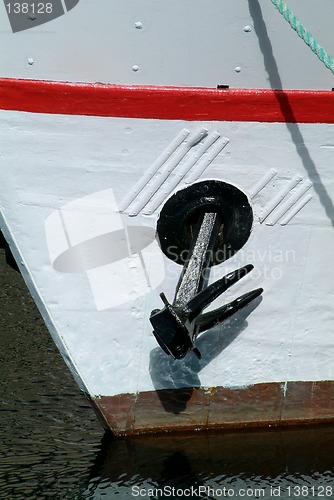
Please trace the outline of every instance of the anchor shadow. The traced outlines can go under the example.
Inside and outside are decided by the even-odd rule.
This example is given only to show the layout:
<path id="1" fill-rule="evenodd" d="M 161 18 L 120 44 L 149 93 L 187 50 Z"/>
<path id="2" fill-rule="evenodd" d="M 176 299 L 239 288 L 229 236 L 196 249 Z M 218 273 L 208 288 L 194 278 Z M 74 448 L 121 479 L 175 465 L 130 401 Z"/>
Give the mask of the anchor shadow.
<path id="1" fill-rule="evenodd" d="M 156 391 L 162 405 L 167 412 L 178 414 L 186 410 L 187 404 L 193 393 L 194 389 L 201 387 L 201 384 L 199 375 L 200 371 L 223 351 L 244 331 L 248 324 L 246 320 L 249 315 L 258 307 L 262 300 L 261 295 L 252 302 L 219 325 L 210 329 L 199 336 L 196 342 L 196 346 L 201 354 L 201 359 L 197 358 L 193 351 L 189 352 L 183 359 L 175 359 L 170 356 L 166 355 L 160 347 L 153 349 L 150 354 L 149 372 Z"/>

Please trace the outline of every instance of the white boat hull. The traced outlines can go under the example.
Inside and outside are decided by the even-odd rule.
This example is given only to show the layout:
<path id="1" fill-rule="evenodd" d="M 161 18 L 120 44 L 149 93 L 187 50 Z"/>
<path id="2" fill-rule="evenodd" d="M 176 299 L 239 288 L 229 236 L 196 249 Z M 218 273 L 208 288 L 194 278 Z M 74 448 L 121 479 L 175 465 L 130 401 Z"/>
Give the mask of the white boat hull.
<path id="1" fill-rule="evenodd" d="M 3 222 L 19 254 L 23 272 L 34 287 L 33 293 L 44 313 L 58 345 L 76 374 L 81 386 L 99 407 L 111 413 L 109 400 L 125 401 L 126 414 L 131 413 L 130 424 L 127 419 L 123 431 L 148 429 L 149 423 L 138 424 L 137 405 L 152 415 L 151 406 L 137 403 L 142 398 L 154 398 L 162 413 L 151 427 L 170 426 L 170 412 L 160 403 L 159 391 L 176 390 L 182 401 L 189 388 L 200 402 L 194 405 L 199 418 L 191 421 L 198 427 L 210 426 L 210 412 L 220 413 L 214 410 L 218 396 L 246 399 L 248 405 L 256 405 L 254 416 L 241 418 L 251 422 L 284 421 L 284 400 L 289 407 L 290 386 L 311 392 L 325 381 L 326 392 L 333 377 L 332 351 L 330 347 L 333 322 L 332 302 L 334 275 L 331 250 L 334 243 L 334 233 L 329 215 L 331 208 L 319 194 L 333 198 L 334 190 L 331 167 L 333 125 L 323 124 L 291 124 L 289 130 L 285 124 L 272 124 L 228 122 L 195 122 L 60 116 L 3 112 L 9 134 L 5 138 L 8 150 L 4 179 L 7 183 L 2 194 Z M 196 131 L 202 128 L 226 138 L 229 142 L 198 179 L 215 179 L 233 184 L 246 193 L 252 205 L 254 220 L 251 235 L 245 246 L 226 262 L 211 269 L 212 280 L 250 262 L 255 266 L 254 271 L 224 295 L 225 302 L 259 285 L 264 288 L 263 298 L 228 320 L 224 326 L 203 335 L 197 343 L 202 355 L 200 362 L 192 352 L 183 360 L 172 360 L 157 346 L 149 319 L 150 311 L 161 306 L 159 294 L 162 290 L 172 299 L 181 268 L 163 255 L 154 236 L 160 207 L 169 196 L 170 177 L 161 187 L 161 203 L 150 216 L 140 211 L 136 217 L 119 212 L 119 205 L 181 129 Z M 131 253 L 126 244 L 127 235 L 132 227 L 141 227 L 141 251 Z M 188 420 L 188 410 L 174 414 L 181 402 L 176 397 L 176 410 L 170 410 L 182 427 Z M 297 149 L 290 137 L 293 130 L 302 136 L 308 146 Z M 95 241 L 94 254 L 87 257 L 88 241 Z M 175 190 L 187 187 L 186 175 Z M 112 250 L 115 244 L 124 249 L 114 256 Z M 313 170 L 313 164 L 321 171 L 321 181 Z M 195 156 L 197 145 L 186 154 Z M 20 150 L 12 154 L 16 143 L 21 145 Z M 23 149 L 27 153 L 23 165 L 21 154 Z M 294 205 L 288 203 L 292 196 L 297 199 Z M 19 178 L 22 188 L 12 184 Z M 214 416 L 212 425 L 218 424 Z"/>
<path id="2" fill-rule="evenodd" d="M 77 11 L 75 32 L 79 34 L 90 7 L 84 2 L 67 14 L 66 21 L 50 38 L 41 26 L 35 37 L 17 36 L 10 50 L 21 54 L 29 38 L 28 66 L 22 68 L 10 57 L 1 82 L 0 113 L 2 126 L 1 207 L 1 228 L 53 338 L 82 390 L 92 401 L 105 426 L 118 435 L 153 432 L 332 421 L 334 416 L 333 312 L 334 278 L 334 190 L 333 167 L 334 102 L 329 71 L 306 50 L 301 41 L 294 53 L 299 65 L 288 63 L 275 29 L 280 14 L 262 2 L 263 11 L 236 1 L 236 12 L 221 20 L 221 3 L 213 1 L 207 9 L 211 24 L 210 34 L 187 46 L 177 41 L 190 35 L 193 24 L 175 19 L 174 53 L 179 46 L 180 63 L 168 56 L 166 40 L 153 28 L 162 20 L 163 8 L 151 12 L 147 1 L 146 16 L 134 19 L 129 13 L 132 2 L 117 6 L 119 19 L 130 19 L 128 39 L 133 45 L 140 35 L 143 47 L 133 55 L 123 45 L 112 66 L 104 64 L 105 51 L 92 68 L 73 65 L 67 55 L 62 71 L 53 72 L 43 54 L 62 35 L 69 37 L 68 19 Z M 160 292 L 172 301 L 182 267 L 165 256 L 156 237 L 157 222 L 164 204 L 176 193 L 197 183 L 212 180 L 230 184 L 245 194 L 252 210 L 253 221 L 249 239 L 237 253 L 211 269 L 211 282 L 248 263 L 255 269 L 220 297 L 212 307 L 231 300 L 252 289 L 262 287 L 264 294 L 225 322 L 200 336 L 196 344 L 203 357 L 199 360 L 192 351 L 179 361 L 167 356 L 156 342 L 150 321 L 151 311 L 162 307 Z M 238 52 L 216 51 L 212 60 L 207 56 L 223 26 L 224 37 Z M 199 27 L 201 14 L 192 6 L 188 14 Z M 108 40 L 106 30 L 102 28 L 94 49 Z M 199 68 L 193 55 L 199 52 L 208 69 Z M 285 25 L 287 45 L 297 36 Z M 100 80 L 119 85 L 74 83 Z M 120 24 L 110 37 L 127 32 Z M 172 17 L 162 23 L 167 34 Z M 304 15 L 310 18 L 311 9 L 304 7 Z M 179 4 L 173 3 L 170 14 L 177 11 Z M 316 85 L 312 77 L 317 67 Z M 4 40 L 12 40 L 9 31 Z M 139 53 L 147 55 L 140 62 Z"/>

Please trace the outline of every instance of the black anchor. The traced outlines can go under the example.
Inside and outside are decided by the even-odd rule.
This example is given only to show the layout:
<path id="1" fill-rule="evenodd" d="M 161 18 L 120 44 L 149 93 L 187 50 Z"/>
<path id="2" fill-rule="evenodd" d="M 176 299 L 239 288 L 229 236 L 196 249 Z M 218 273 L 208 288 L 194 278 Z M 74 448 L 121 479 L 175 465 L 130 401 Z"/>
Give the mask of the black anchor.
<path id="1" fill-rule="evenodd" d="M 182 358 L 192 349 L 200 359 L 201 355 L 196 346 L 196 339 L 199 334 L 223 321 L 245 306 L 262 293 L 262 288 L 255 289 L 241 296 L 229 303 L 209 312 L 203 314 L 202 311 L 214 300 L 253 269 L 253 265 L 249 264 L 228 274 L 207 287 L 210 270 L 210 261 L 221 227 L 221 216 L 215 212 L 206 212 L 200 219 L 190 247 L 187 260 L 183 268 L 177 287 L 173 303 L 169 303 L 163 292 L 159 295 L 166 306 L 162 309 L 156 309 L 151 312 L 150 321 L 154 329 L 153 333 L 161 348 L 168 354 L 178 359 Z"/>

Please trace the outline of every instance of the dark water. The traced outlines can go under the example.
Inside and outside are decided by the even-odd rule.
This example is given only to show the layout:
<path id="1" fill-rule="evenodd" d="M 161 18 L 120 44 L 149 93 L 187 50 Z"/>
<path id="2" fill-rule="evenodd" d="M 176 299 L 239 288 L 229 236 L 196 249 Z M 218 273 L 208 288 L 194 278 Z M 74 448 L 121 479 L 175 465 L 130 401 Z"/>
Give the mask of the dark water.
<path id="1" fill-rule="evenodd" d="M 79 391 L 51 340 L 19 274 L 5 265 L 4 252 L 0 250 L 0 402 L 0 499 L 11 499 L 188 498 L 298 498 L 334 499 L 334 426 L 277 431 L 273 430 L 175 437 L 144 437 L 129 441 L 114 439 L 103 431 L 87 401 Z"/>

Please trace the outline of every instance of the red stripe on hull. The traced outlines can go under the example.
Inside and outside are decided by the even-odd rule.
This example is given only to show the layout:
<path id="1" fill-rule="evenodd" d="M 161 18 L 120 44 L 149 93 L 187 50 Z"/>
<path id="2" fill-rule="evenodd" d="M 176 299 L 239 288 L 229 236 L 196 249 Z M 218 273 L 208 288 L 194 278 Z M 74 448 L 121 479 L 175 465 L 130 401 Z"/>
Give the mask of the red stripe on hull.
<path id="1" fill-rule="evenodd" d="M 245 89 L 227 89 L 221 90 L 206 88 L 147 87 L 137 86 L 120 86 L 100 84 L 90 84 L 12 79 L 0 79 L 0 109 L 7 110 L 40 113 L 132 118 L 198 121 L 241 121 L 307 123 L 334 123 L 334 91 L 320 91 Z"/>

